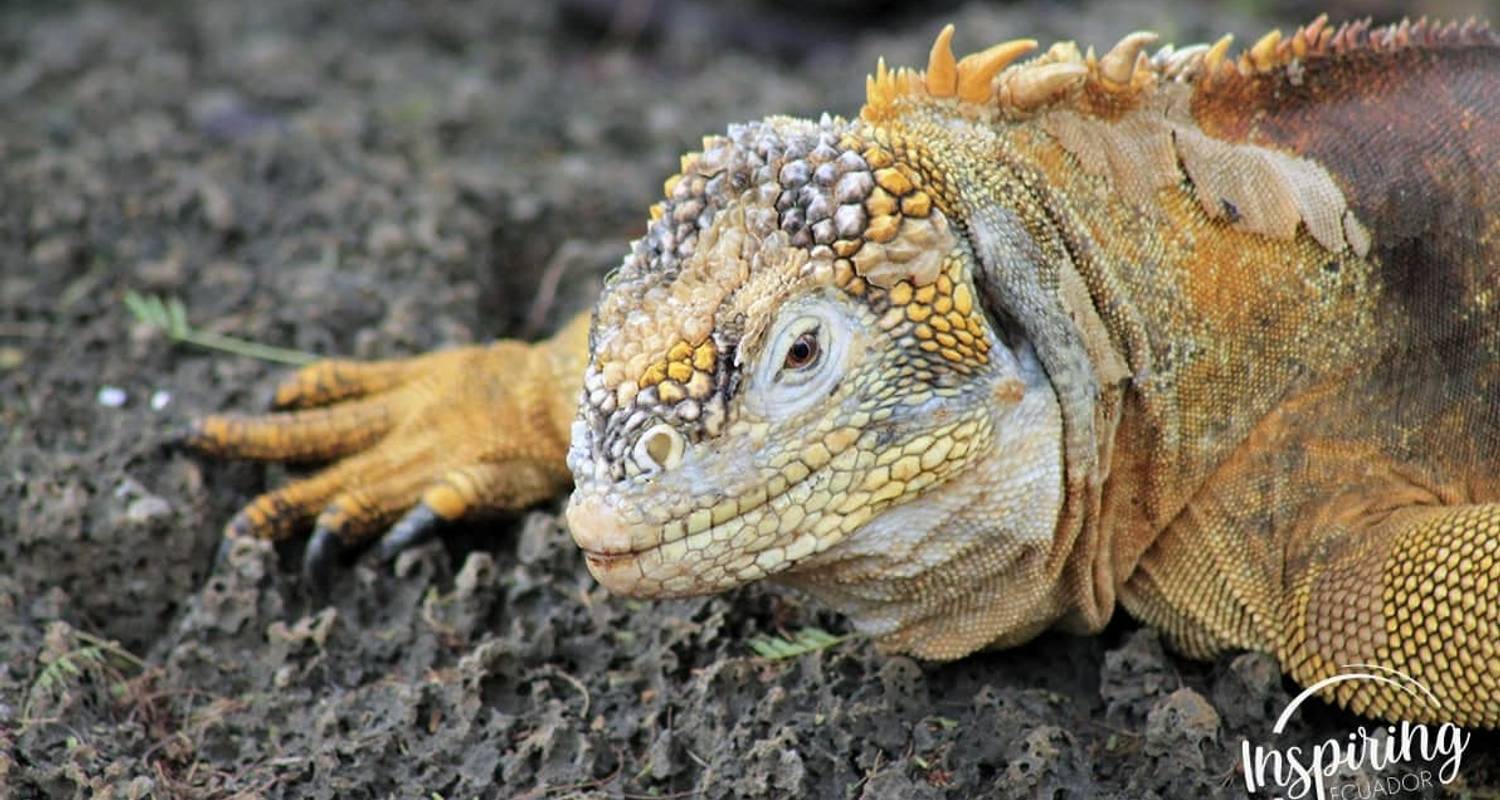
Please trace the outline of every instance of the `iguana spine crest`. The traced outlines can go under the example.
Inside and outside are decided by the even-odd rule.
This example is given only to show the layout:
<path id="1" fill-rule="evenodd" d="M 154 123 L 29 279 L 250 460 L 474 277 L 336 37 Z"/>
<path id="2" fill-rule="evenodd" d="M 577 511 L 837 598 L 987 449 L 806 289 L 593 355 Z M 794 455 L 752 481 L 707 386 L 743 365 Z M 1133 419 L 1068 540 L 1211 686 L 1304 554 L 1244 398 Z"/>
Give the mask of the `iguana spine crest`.
<path id="1" fill-rule="evenodd" d="M 957 60 L 950 46 L 955 26 L 945 25 L 933 44 L 926 69 L 888 68 L 882 58 L 867 79 L 867 99 L 860 116 L 868 122 L 886 121 L 896 112 L 897 101 L 905 97 L 956 101 L 965 110 L 1023 116 L 1061 105 L 1070 98 L 1102 96 L 1106 102 L 1075 102 L 1079 109 L 1096 112 L 1127 109 L 1159 82 L 1175 82 L 1206 87 L 1225 81 L 1246 80 L 1280 69 L 1296 71 L 1311 60 L 1331 58 L 1356 52 L 1387 53 L 1408 48 L 1459 46 L 1494 42 L 1489 23 L 1471 18 L 1462 23 L 1430 21 L 1427 17 L 1376 28 L 1369 19 L 1329 27 L 1326 13 L 1287 36 L 1275 28 L 1234 59 L 1228 54 L 1234 38 L 1228 34 L 1213 43 L 1178 47 L 1167 44 L 1148 57 L 1144 49 L 1161 38 L 1152 31 L 1137 31 L 1126 35 L 1100 58 L 1091 49 L 1081 53 L 1074 41 L 1059 42 L 1037 57 L 1023 63 L 1014 63 L 1038 46 L 1034 39 L 1010 40 Z"/>

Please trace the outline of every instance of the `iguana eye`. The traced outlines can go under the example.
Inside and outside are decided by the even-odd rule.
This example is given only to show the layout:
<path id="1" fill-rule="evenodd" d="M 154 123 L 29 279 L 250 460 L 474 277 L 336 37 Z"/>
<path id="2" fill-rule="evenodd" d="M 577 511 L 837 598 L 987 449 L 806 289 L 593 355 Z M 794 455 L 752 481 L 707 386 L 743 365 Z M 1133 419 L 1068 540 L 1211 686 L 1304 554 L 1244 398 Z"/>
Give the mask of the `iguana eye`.
<path id="1" fill-rule="evenodd" d="M 768 332 L 765 347 L 758 352 L 750 379 L 751 387 L 745 398 L 746 408 L 755 414 L 780 419 L 794 416 L 821 401 L 837 388 L 847 371 L 851 356 L 851 343 L 861 339 L 851 330 L 849 315 L 840 304 L 822 297 L 814 297 L 803 300 L 783 309 L 784 317 Z"/>
<path id="2" fill-rule="evenodd" d="M 783 365 L 784 369 L 799 370 L 812 366 L 821 355 L 821 349 L 818 337 L 818 332 L 816 328 L 800 335 L 788 348 Z"/>

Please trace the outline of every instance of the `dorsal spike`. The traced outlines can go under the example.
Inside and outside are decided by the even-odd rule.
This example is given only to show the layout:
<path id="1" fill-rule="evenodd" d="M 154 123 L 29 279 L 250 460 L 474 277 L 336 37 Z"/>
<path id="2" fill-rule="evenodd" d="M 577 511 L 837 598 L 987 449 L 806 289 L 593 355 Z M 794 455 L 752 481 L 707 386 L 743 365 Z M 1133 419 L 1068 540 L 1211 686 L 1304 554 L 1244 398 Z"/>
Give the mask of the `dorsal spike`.
<path id="1" fill-rule="evenodd" d="M 1388 38 L 1393 47 L 1407 47 L 1411 42 L 1411 22 L 1409 17 L 1404 17 L 1392 32 Z"/>
<path id="2" fill-rule="evenodd" d="M 958 80 L 957 92 L 961 100 L 972 103 L 982 103 L 988 101 L 992 94 L 992 81 L 1003 69 L 1038 46 L 1037 41 L 1030 39 L 1019 39 L 995 45 L 980 52 L 966 56 L 957 64 Z"/>
<path id="3" fill-rule="evenodd" d="M 1076 63 L 1051 63 L 1019 70 L 1009 76 L 1002 89 L 1002 100 L 1004 104 L 1023 111 L 1041 106 L 1066 90 L 1075 86 L 1087 77 L 1089 70 L 1085 65 Z"/>
<path id="4" fill-rule="evenodd" d="M 934 97 L 951 97 L 956 93 L 959 75 L 955 58 L 951 46 L 951 41 L 956 28 L 950 23 L 941 30 L 931 48 L 925 78 L 927 92 Z"/>
<path id="5" fill-rule="evenodd" d="M 1186 74 L 1196 69 L 1197 65 L 1201 63 L 1203 56 L 1209 51 L 1209 45 L 1201 44 L 1182 48 L 1171 53 L 1162 69 L 1165 77 L 1172 79 L 1180 79 Z"/>
<path id="6" fill-rule="evenodd" d="M 1053 62 L 1064 62 L 1083 63 L 1084 59 L 1075 41 L 1067 40 L 1054 43 L 1043 55 L 1042 59 Z"/>
<path id="7" fill-rule="evenodd" d="M 1212 44 L 1175 48 L 1169 44 L 1152 55 L 1146 49 L 1159 39 L 1152 31 L 1136 31 L 1126 35 L 1100 57 L 1091 47 L 1084 55 L 1073 42 L 1059 42 L 1027 64 L 1013 67 L 1016 61 L 1036 49 L 1037 43 L 1030 39 L 1012 40 L 955 60 L 952 45 L 955 27 L 945 24 L 932 45 L 926 70 L 889 67 L 882 58 L 867 82 L 867 101 L 859 116 L 873 122 L 893 119 L 908 105 L 956 97 L 964 106 L 986 106 L 996 102 L 1001 108 L 1023 113 L 1037 110 L 1087 80 L 1089 89 L 1080 98 L 1077 110 L 1089 113 L 1123 113 L 1165 81 L 1210 89 L 1215 83 L 1264 75 L 1295 62 L 1310 63 L 1359 49 L 1374 55 L 1414 47 L 1466 42 L 1484 36 L 1489 27 L 1475 21 L 1443 24 L 1423 19 L 1374 28 L 1367 19 L 1330 27 L 1327 15 L 1320 15 L 1288 36 L 1274 29 L 1231 58 L 1232 35 L 1226 35 Z M 1095 90 L 1116 96 L 1106 101 Z"/>
<path id="8" fill-rule="evenodd" d="M 1277 49 L 1282 39 L 1282 31 L 1278 28 L 1270 31 L 1260 38 L 1251 48 L 1248 55 L 1251 63 L 1257 72 L 1264 72 L 1275 66 L 1277 62 Z"/>
<path id="9" fill-rule="evenodd" d="M 1142 49 L 1158 40 L 1158 34 L 1148 31 L 1137 31 L 1126 35 L 1098 61 L 1100 74 L 1107 82 L 1117 85 L 1129 84 L 1134 73 L 1138 56 Z"/>
<path id="10" fill-rule="evenodd" d="M 1294 58 L 1301 59 L 1306 57 L 1308 53 L 1308 43 L 1307 30 L 1305 26 L 1299 26 L 1294 32 L 1288 40 L 1291 54 Z"/>
<path id="11" fill-rule="evenodd" d="M 1203 65 L 1204 70 L 1203 77 L 1205 81 L 1212 81 L 1225 61 L 1229 49 L 1233 40 L 1233 34 L 1227 34 L 1217 40 L 1204 56 Z"/>
<path id="12" fill-rule="evenodd" d="M 1329 17 L 1327 13 L 1322 13 L 1306 26 L 1306 35 L 1309 45 L 1315 45 L 1329 22 Z"/>

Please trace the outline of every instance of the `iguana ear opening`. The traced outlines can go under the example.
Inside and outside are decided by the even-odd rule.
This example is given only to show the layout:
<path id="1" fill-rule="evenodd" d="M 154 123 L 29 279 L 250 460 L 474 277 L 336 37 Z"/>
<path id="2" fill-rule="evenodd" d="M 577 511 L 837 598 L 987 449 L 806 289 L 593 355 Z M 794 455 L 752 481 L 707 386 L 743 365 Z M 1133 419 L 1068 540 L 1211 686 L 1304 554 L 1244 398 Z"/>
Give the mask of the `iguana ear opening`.
<path id="1" fill-rule="evenodd" d="M 981 302 L 981 309 L 987 322 L 1000 344 L 1013 352 L 1027 346 L 1030 337 L 1024 327 L 1008 309 L 996 303 Z M 988 299 L 981 286 L 980 275 L 975 275 L 975 290 L 980 297 Z"/>

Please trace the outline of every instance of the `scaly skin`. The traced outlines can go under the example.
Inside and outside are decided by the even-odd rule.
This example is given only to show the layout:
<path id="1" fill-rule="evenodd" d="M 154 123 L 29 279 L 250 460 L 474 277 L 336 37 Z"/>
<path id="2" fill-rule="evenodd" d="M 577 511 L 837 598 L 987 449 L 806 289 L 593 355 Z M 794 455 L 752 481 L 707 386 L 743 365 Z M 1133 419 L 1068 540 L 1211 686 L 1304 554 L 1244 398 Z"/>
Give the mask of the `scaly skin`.
<path id="1" fill-rule="evenodd" d="M 1067 42 L 1016 65 L 1035 43 L 1018 40 L 957 61 L 944 29 L 925 71 L 879 69 L 858 120 L 768 118 L 708 139 L 667 184 L 667 197 L 599 301 L 585 347 L 582 317 L 555 339 L 387 365 L 313 367 L 282 393 L 284 401 L 338 402 L 333 416 L 202 421 L 194 440 L 220 453 L 265 458 L 350 456 L 323 474 L 258 499 L 229 526 L 231 535 L 281 536 L 317 514 L 314 545 L 362 540 L 416 502 L 388 544 L 398 546 L 431 521 L 525 504 L 563 486 L 561 441 L 575 483 L 567 520 L 596 577 L 613 591 L 649 597 L 709 593 L 764 578 L 801 589 L 840 609 L 887 648 L 939 659 L 1021 642 L 1050 626 L 1097 631 L 1120 603 L 1195 657 L 1243 647 L 1274 653 L 1291 676 L 1309 685 L 1353 663 L 1398 670 L 1432 689 L 1438 704 L 1378 682 L 1342 682 L 1324 695 L 1355 710 L 1384 717 L 1500 726 L 1500 45 L 1480 26 L 1327 27 L 1322 19 L 1284 39 L 1276 32 L 1233 60 L 1227 44 L 1143 55 L 1153 36 L 1134 33 L 1097 60 Z"/>

